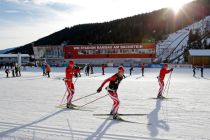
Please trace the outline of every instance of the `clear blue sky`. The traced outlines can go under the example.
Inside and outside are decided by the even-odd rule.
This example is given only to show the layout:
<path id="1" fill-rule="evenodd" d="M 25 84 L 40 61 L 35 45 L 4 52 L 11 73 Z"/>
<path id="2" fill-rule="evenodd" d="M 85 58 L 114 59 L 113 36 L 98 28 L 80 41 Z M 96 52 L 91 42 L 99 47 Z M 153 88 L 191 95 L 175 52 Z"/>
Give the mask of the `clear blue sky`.
<path id="1" fill-rule="evenodd" d="M 185 3 L 192 1 L 193 0 L 0 0 L 0 50 L 3 49 L 20 46 L 31 42 L 55 32 L 64 28 L 79 24 L 88 23 L 102 22 L 122 18 L 156 10 L 161 8 L 170 7 L 176 10 Z"/>

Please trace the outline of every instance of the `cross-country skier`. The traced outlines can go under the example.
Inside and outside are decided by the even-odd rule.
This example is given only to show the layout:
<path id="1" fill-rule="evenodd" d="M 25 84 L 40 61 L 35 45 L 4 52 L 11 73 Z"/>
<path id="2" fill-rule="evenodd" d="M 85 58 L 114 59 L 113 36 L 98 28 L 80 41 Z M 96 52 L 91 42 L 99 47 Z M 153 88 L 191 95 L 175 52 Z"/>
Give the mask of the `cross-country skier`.
<path id="1" fill-rule="evenodd" d="M 18 65 L 18 71 L 20 77 L 21 75 L 21 67 L 22 66 Z"/>
<path id="2" fill-rule="evenodd" d="M 195 78 L 196 70 L 195 72 L 196 69 L 195 65 L 194 67 L 193 65 L 193 75 Z"/>
<path id="3" fill-rule="evenodd" d="M 12 72 L 12 76 L 15 77 L 15 67 L 13 65 L 11 70 Z"/>
<path id="4" fill-rule="evenodd" d="M 51 69 L 49 64 L 47 64 L 45 68 L 45 71 L 48 76 L 49 79 L 50 77 L 50 75 Z"/>
<path id="5" fill-rule="evenodd" d="M 132 64 L 129 70 L 130 72 L 130 77 L 132 73 L 133 70 L 134 72 L 133 68 Z"/>
<path id="6" fill-rule="evenodd" d="M 74 69 L 73 66 L 74 68 L 74 63 L 73 61 L 69 61 L 69 64 L 66 69 L 66 78 L 64 79 L 65 81 L 66 86 L 68 93 L 67 99 L 67 103 L 66 107 L 69 108 L 74 106 L 76 106 L 72 104 L 72 100 L 74 95 L 75 89 L 74 91 L 73 77 L 74 73 Z"/>
<path id="7" fill-rule="evenodd" d="M 164 87 L 164 81 L 165 75 L 173 71 L 173 68 L 172 68 L 169 70 L 167 70 L 168 66 L 168 64 L 164 64 L 164 65 L 160 70 L 160 72 L 158 77 L 159 87 L 160 85 L 159 91 L 157 97 L 158 98 L 164 98 L 162 95 L 162 94 Z"/>
<path id="8" fill-rule="evenodd" d="M 98 93 L 101 92 L 102 89 L 104 85 L 108 82 L 109 82 L 109 84 L 106 88 L 109 94 L 109 95 L 113 101 L 113 106 L 111 110 L 110 115 L 113 115 L 113 119 L 118 119 L 120 118 L 118 114 L 118 111 L 120 102 L 118 98 L 117 90 L 119 85 L 123 78 L 124 73 L 124 69 L 121 65 L 118 69 L 118 72 L 116 74 L 105 80 L 97 90 Z"/>
<path id="9" fill-rule="evenodd" d="M 93 65 L 91 63 L 90 66 L 91 74 L 93 74 Z"/>
<path id="10" fill-rule="evenodd" d="M 5 70 L 6 75 L 7 79 L 9 77 L 9 73 L 10 73 L 8 66 Z"/>
<path id="11" fill-rule="evenodd" d="M 141 64 L 141 68 L 142 76 L 144 76 L 144 68 L 145 68 L 144 64 L 145 63 Z"/>
<path id="12" fill-rule="evenodd" d="M 102 75 L 106 74 L 105 73 L 105 66 L 106 68 L 105 64 L 102 64 Z"/>
<path id="13" fill-rule="evenodd" d="M 89 76 L 90 70 L 90 66 L 91 65 L 87 64 L 85 70 L 86 76 Z"/>
<path id="14" fill-rule="evenodd" d="M 80 67 L 76 65 L 74 67 L 74 75 L 76 78 L 81 77 L 80 71 Z"/>
<path id="15" fill-rule="evenodd" d="M 20 76 L 18 74 L 18 64 L 15 64 L 15 71 L 16 77 Z"/>
<path id="16" fill-rule="evenodd" d="M 47 75 L 46 74 L 46 71 L 45 70 L 46 64 L 43 63 L 41 67 L 41 68 L 43 72 L 43 76 Z"/>
<path id="17" fill-rule="evenodd" d="M 201 66 L 200 69 L 201 73 L 201 77 L 203 77 L 203 72 L 204 66 Z"/>

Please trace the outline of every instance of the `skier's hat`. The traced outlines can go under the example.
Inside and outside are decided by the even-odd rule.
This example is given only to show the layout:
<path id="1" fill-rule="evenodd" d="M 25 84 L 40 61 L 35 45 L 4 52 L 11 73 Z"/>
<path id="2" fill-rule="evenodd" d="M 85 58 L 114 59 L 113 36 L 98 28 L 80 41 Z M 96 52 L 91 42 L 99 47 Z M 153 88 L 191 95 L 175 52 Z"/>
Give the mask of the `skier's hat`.
<path id="1" fill-rule="evenodd" d="M 168 64 L 164 64 L 164 67 L 168 67 Z"/>
<path id="2" fill-rule="evenodd" d="M 74 64 L 74 62 L 73 61 L 69 61 L 69 66 L 73 66 Z"/>
<path id="3" fill-rule="evenodd" d="M 123 66 L 119 66 L 121 67 L 118 67 L 118 71 L 120 72 L 124 72 L 124 70 Z"/>

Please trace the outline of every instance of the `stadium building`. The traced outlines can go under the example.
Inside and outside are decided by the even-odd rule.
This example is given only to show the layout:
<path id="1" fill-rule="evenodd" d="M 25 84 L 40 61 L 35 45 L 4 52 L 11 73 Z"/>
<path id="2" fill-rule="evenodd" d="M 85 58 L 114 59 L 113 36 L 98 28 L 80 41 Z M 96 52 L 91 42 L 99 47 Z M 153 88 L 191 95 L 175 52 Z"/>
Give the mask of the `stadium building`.
<path id="1" fill-rule="evenodd" d="M 66 64 L 65 60 L 64 59 L 63 46 L 61 45 L 44 45 L 42 46 L 33 46 L 34 56 L 35 60 L 38 65 L 45 61 L 52 66 L 62 66 Z"/>
<path id="2" fill-rule="evenodd" d="M 210 49 L 204 49 L 200 50 L 200 49 L 195 50 L 191 49 L 190 51 L 189 49 L 188 63 L 196 66 L 200 66 L 204 65 L 209 67 L 210 65 Z"/>
<path id="3" fill-rule="evenodd" d="M 36 60 L 39 61 L 47 61 L 48 64 L 56 66 L 62 66 L 66 64 L 69 60 L 73 60 L 78 64 L 85 64 L 89 63 L 97 65 L 104 64 L 113 65 L 117 65 L 122 64 L 130 66 L 130 64 L 137 65 L 141 63 L 152 63 L 156 56 L 156 53 L 155 44 L 138 44 L 134 43 L 136 44 L 105 44 L 83 45 L 68 45 L 64 46 L 60 45 L 56 46 L 46 45 L 48 46 L 33 46 L 34 54 Z"/>
<path id="4" fill-rule="evenodd" d="M 17 64 L 22 65 L 22 64 L 24 65 L 29 63 L 30 61 L 30 56 L 27 54 L 0 54 L 0 64 L 3 65 L 13 65 Z"/>

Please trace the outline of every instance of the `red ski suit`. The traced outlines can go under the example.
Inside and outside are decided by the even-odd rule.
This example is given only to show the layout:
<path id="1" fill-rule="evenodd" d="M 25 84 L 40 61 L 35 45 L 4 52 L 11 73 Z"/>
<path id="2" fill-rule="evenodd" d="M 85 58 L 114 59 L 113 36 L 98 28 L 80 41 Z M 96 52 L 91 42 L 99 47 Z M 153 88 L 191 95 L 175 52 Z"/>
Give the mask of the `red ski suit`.
<path id="1" fill-rule="evenodd" d="M 74 88 L 73 79 L 74 71 L 73 67 L 68 66 L 66 69 L 66 77 L 65 82 L 67 89 L 68 93 L 67 100 L 67 104 L 71 104 L 72 99 L 74 94 Z"/>
<path id="2" fill-rule="evenodd" d="M 109 95 L 113 101 L 113 106 L 111 110 L 111 114 L 117 114 L 119 107 L 120 102 L 118 98 L 117 90 L 120 83 L 123 78 L 123 76 L 119 76 L 119 74 L 117 73 L 111 77 L 107 79 L 101 84 L 100 88 L 102 89 L 104 85 L 108 82 L 110 82 L 108 87 L 106 87 L 107 91 L 108 91 Z"/>
<path id="3" fill-rule="evenodd" d="M 160 87 L 158 92 L 158 96 L 162 96 L 162 94 L 164 87 L 164 81 L 165 75 L 171 72 L 171 70 L 167 70 L 166 67 L 162 67 L 164 68 L 161 68 L 158 79 L 159 85 Z"/>

